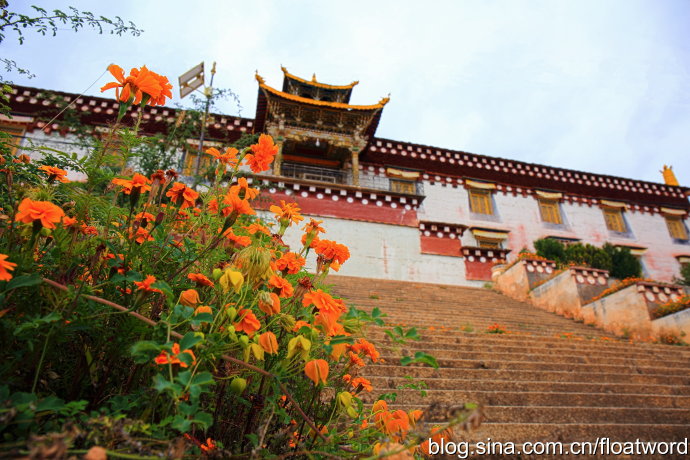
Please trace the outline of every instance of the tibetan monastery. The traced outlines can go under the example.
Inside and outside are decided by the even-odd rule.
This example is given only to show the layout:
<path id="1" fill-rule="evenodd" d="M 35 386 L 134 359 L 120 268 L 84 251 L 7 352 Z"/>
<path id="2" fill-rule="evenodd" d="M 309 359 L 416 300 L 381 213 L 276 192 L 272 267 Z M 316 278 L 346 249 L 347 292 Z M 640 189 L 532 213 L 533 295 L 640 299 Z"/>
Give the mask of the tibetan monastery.
<path id="1" fill-rule="evenodd" d="M 208 145 L 227 145 L 247 133 L 270 133 L 281 147 L 271 172 L 254 177 L 254 185 L 261 184 L 268 199 L 297 201 L 304 214 L 323 220 L 329 238 L 350 246 L 352 257 L 340 274 L 374 278 L 478 286 L 491 279 L 492 265 L 515 257 L 522 248 L 531 248 L 533 241 L 544 237 L 601 245 L 606 242 L 629 248 L 641 260 L 645 276 L 668 282 L 678 275 L 682 264 L 690 263 L 690 244 L 687 225 L 690 189 L 678 185 L 671 169 L 664 167 L 664 184 L 558 168 L 376 137 L 376 129 L 388 99 L 369 105 L 352 105 L 349 100 L 357 83 L 332 85 L 297 77 L 283 68 L 284 78 L 281 90 L 273 87 L 257 74 L 258 98 L 255 119 L 212 114 L 207 131 Z M 45 125 L 66 101 L 74 101 L 83 123 L 93 127 L 96 135 L 117 116 L 118 104 L 111 98 L 90 97 L 17 86 L 9 99 L 14 117 L 1 119 L 2 129 L 13 133 L 19 142 L 40 143 L 79 152 L 70 142 L 73 134 L 58 121 Z M 164 132 L 179 116 L 178 110 L 165 107 L 146 107 L 142 129 L 149 134 Z M 190 149 L 179 154 L 182 173 L 191 174 L 195 164 L 203 164 L 209 159 L 197 157 L 198 141 L 190 140 Z"/>

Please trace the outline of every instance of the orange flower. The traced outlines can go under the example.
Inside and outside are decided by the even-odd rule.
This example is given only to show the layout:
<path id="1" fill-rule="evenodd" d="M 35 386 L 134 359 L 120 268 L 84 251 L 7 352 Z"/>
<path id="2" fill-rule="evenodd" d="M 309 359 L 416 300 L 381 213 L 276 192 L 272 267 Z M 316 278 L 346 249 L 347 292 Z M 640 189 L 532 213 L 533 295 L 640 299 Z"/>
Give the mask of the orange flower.
<path id="1" fill-rule="evenodd" d="M 204 305 L 197 307 L 194 312 L 194 316 L 195 315 L 202 313 L 206 313 L 213 314 L 213 311 L 211 307 L 209 306 L 202 306 Z"/>
<path id="2" fill-rule="evenodd" d="M 423 415 L 424 414 L 422 410 L 412 410 L 408 412 L 408 417 L 410 424 L 410 426 L 414 428 Z"/>
<path id="3" fill-rule="evenodd" d="M 194 207 L 196 201 L 199 195 L 198 193 L 184 184 L 179 182 L 175 182 L 170 190 L 166 194 L 166 196 L 170 197 L 172 202 L 176 204 L 181 200 L 182 202 L 180 209 L 184 209 L 188 207 Z"/>
<path id="4" fill-rule="evenodd" d="M 134 216 L 134 218 L 135 222 L 139 222 L 142 227 L 147 227 L 148 223 L 152 222 L 156 219 L 155 218 L 151 213 L 145 212 L 141 212 Z"/>
<path id="5" fill-rule="evenodd" d="M 297 332 L 303 327 L 307 327 L 311 328 L 312 327 L 311 324 L 303 320 L 298 320 L 295 324 L 292 330 L 293 332 Z"/>
<path id="6" fill-rule="evenodd" d="M 259 336 L 259 343 L 266 353 L 272 354 L 276 354 L 278 351 L 278 345 L 276 335 L 269 331 L 264 333 Z"/>
<path id="7" fill-rule="evenodd" d="M 348 351 L 348 355 L 350 359 L 349 364 L 352 365 L 361 367 L 365 366 L 365 364 L 363 360 L 356 354 L 350 351 L 349 353 Z"/>
<path id="8" fill-rule="evenodd" d="M 77 219 L 75 218 L 69 217 L 65 215 L 64 217 L 63 215 L 62 224 L 64 228 L 69 227 L 77 223 Z"/>
<path id="9" fill-rule="evenodd" d="M 153 241 L 154 239 L 146 229 L 142 227 L 138 227 L 135 233 L 131 232 L 131 229 L 130 232 L 130 236 L 131 238 L 135 238 L 135 240 L 138 244 L 142 244 L 146 241 Z"/>
<path id="10" fill-rule="evenodd" d="M 319 240 L 318 236 L 313 236 L 313 237 L 306 233 L 302 235 L 301 240 L 302 245 L 313 249 L 317 246 L 320 240 Z"/>
<path id="11" fill-rule="evenodd" d="M 446 444 L 453 440 L 453 433 L 452 429 L 448 428 L 445 429 L 441 427 L 437 426 L 431 429 L 430 436 L 431 441 L 437 444 L 441 444 L 444 440 Z M 430 443 L 428 439 L 421 443 L 419 447 L 422 452 L 427 456 L 431 456 L 430 449 Z"/>
<path id="12" fill-rule="evenodd" d="M 272 287 L 276 290 L 280 297 L 287 298 L 292 296 L 294 292 L 293 286 L 285 279 L 274 274 L 269 280 L 268 285 Z"/>
<path id="13" fill-rule="evenodd" d="M 123 187 L 123 192 L 128 195 L 132 192 L 136 192 L 143 193 L 150 191 L 151 187 L 149 185 L 151 182 L 147 177 L 140 174 L 136 173 L 131 180 L 129 179 L 122 179 L 118 178 L 112 179 L 111 183 Z"/>
<path id="14" fill-rule="evenodd" d="M 240 319 L 241 320 L 233 324 L 236 331 L 240 332 L 244 332 L 251 337 L 257 331 L 261 328 L 261 324 L 252 311 L 248 309 L 241 308 L 238 312 Z"/>
<path id="15" fill-rule="evenodd" d="M 238 150 L 234 148 L 230 147 L 226 148 L 225 154 L 221 154 L 219 150 L 212 147 L 208 149 L 207 148 L 206 153 L 212 156 L 222 164 L 227 166 L 228 165 L 232 167 L 236 166 L 238 161 L 237 156 Z"/>
<path id="16" fill-rule="evenodd" d="M 13 278 L 9 272 L 14 270 L 17 265 L 18 264 L 7 261 L 8 255 L 0 254 L 0 281 L 8 281 Z"/>
<path id="17" fill-rule="evenodd" d="M 200 273 L 190 273 L 187 278 L 196 283 L 200 286 L 208 286 L 213 287 L 214 285 L 213 281 L 212 281 L 204 275 Z"/>
<path id="18" fill-rule="evenodd" d="M 258 143 L 251 146 L 252 153 L 245 156 L 247 163 L 254 173 L 259 173 L 270 169 L 270 165 L 278 151 L 279 147 L 274 144 L 271 136 L 265 134 L 261 134 Z"/>
<path id="19" fill-rule="evenodd" d="M 253 223 L 248 226 L 243 227 L 247 232 L 253 235 L 257 233 L 262 233 L 270 236 L 270 232 L 268 228 L 260 224 L 256 223 Z"/>
<path id="20" fill-rule="evenodd" d="M 307 362 L 305 365 L 305 373 L 309 379 L 313 381 L 316 386 L 320 383 L 326 383 L 329 371 L 328 362 L 322 359 L 318 359 Z"/>
<path id="21" fill-rule="evenodd" d="M 145 279 L 139 282 L 135 281 L 134 283 L 138 288 L 140 290 L 147 292 L 153 292 L 162 293 L 161 289 L 152 288 L 151 285 L 156 282 L 155 276 L 151 275 L 147 275 Z"/>
<path id="22" fill-rule="evenodd" d="M 198 292 L 194 289 L 190 289 L 183 291 L 180 295 L 179 303 L 186 306 L 194 308 L 200 302 L 200 298 Z"/>
<path id="23" fill-rule="evenodd" d="M 44 228 L 55 229 L 55 224 L 60 222 L 65 212 L 59 207 L 52 203 L 47 201 L 34 201 L 26 197 L 19 205 L 17 214 L 15 218 L 17 222 L 30 223 L 39 222 Z"/>
<path id="24" fill-rule="evenodd" d="M 248 199 L 248 200 L 256 198 L 260 194 L 259 190 L 249 187 L 247 180 L 243 177 L 240 177 L 237 184 L 230 187 L 229 192 L 236 194 L 243 199 Z"/>
<path id="25" fill-rule="evenodd" d="M 115 88 L 116 90 L 116 99 L 122 102 L 129 103 L 139 104 L 145 96 L 149 98 L 148 105 L 165 105 L 165 97 L 172 97 L 171 91 L 172 87 L 167 78 L 153 72 L 142 65 L 141 69 L 132 68 L 129 76 L 125 77 L 122 68 L 112 63 L 108 69 L 117 81 L 108 83 L 101 88 L 101 92 Z"/>
<path id="26" fill-rule="evenodd" d="M 324 258 L 327 264 L 328 263 L 335 261 L 342 265 L 346 261 L 348 260 L 350 256 L 349 249 L 344 245 L 328 240 L 320 240 L 316 246 L 315 252 Z"/>
<path id="27" fill-rule="evenodd" d="M 337 323 L 337 321 L 341 315 L 341 313 L 325 312 L 319 312 L 314 319 L 314 326 L 321 326 L 327 336 L 344 335 L 349 335 L 341 324 Z"/>
<path id="28" fill-rule="evenodd" d="M 304 295 L 302 303 L 306 307 L 313 304 L 320 312 L 343 313 L 348 310 L 341 299 L 334 299 L 330 294 L 326 293 L 320 289 L 308 292 Z"/>
<path id="29" fill-rule="evenodd" d="M 351 386 L 355 389 L 356 392 L 361 391 L 372 392 L 373 388 L 370 381 L 363 377 L 356 377 L 350 381 Z"/>
<path id="30" fill-rule="evenodd" d="M 281 309 L 281 303 L 279 298 L 277 294 L 273 293 L 267 293 L 269 297 L 270 301 L 266 301 L 260 297 L 258 301 L 258 306 L 260 310 L 269 315 L 280 313 Z M 266 293 L 266 290 L 261 292 Z"/>
<path id="31" fill-rule="evenodd" d="M 174 343 L 172 347 L 172 352 L 171 354 L 166 351 L 162 351 L 154 360 L 155 363 L 160 365 L 167 364 L 180 364 L 180 367 L 184 368 L 188 367 L 187 363 L 182 361 L 177 357 L 182 353 L 188 353 L 192 357 L 193 365 L 196 363 L 196 358 L 192 350 L 185 350 L 180 353 L 180 347 L 178 343 Z"/>
<path id="32" fill-rule="evenodd" d="M 208 453 L 214 451 L 217 447 L 213 440 L 211 438 L 207 438 L 206 442 L 205 443 L 200 445 L 201 450 Z"/>
<path id="33" fill-rule="evenodd" d="M 281 223 L 281 226 L 288 227 L 292 222 L 296 224 L 305 219 L 300 215 L 300 209 L 296 203 L 287 203 L 282 199 L 280 207 L 275 205 L 271 205 L 269 209 L 272 212 L 276 215 L 276 219 Z"/>
<path id="34" fill-rule="evenodd" d="M 306 260 L 302 257 L 292 252 L 287 252 L 280 257 L 276 262 L 276 266 L 278 270 L 285 271 L 289 274 L 295 274 L 299 272 L 302 267 L 306 264 Z"/>
<path id="35" fill-rule="evenodd" d="M 51 182 L 55 180 L 65 183 L 71 182 L 65 177 L 68 173 L 64 170 L 56 167 L 44 165 L 38 168 L 44 172 L 48 175 L 48 181 Z"/>
<path id="36" fill-rule="evenodd" d="M 98 230 L 93 226 L 88 226 L 84 224 L 81 225 L 81 230 L 82 234 L 87 235 L 96 235 L 98 234 Z"/>
<path id="37" fill-rule="evenodd" d="M 409 419 L 407 413 L 403 410 L 397 410 L 390 414 L 390 416 L 385 418 L 385 432 L 389 434 L 394 435 L 400 439 L 404 438 L 406 433 L 410 428 Z"/>
<path id="38" fill-rule="evenodd" d="M 355 353 L 361 353 L 370 358 L 373 362 L 377 362 L 380 357 L 380 355 L 373 344 L 361 337 L 356 343 L 350 346 L 351 351 Z"/>
<path id="39" fill-rule="evenodd" d="M 323 223 L 323 221 L 319 221 L 312 218 L 310 218 L 310 222 L 306 223 L 303 229 L 306 233 L 312 233 L 314 234 L 323 233 L 327 232 L 319 225 Z"/>
<path id="40" fill-rule="evenodd" d="M 222 210 L 223 215 L 226 216 L 234 212 L 239 215 L 244 214 L 251 215 L 255 215 L 256 213 L 251 207 L 247 199 L 240 199 L 236 192 L 237 191 L 233 192 L 231 189 L 225 196 L 223 202 L 226 206 Z"/>
<path id="41" fill-rule="evenodd" d="M 247 236 L 243 235 L 237 235 L 232 231 L 232 227 L 224 233 L 225 237 L 234 243 L 235 245 L 243 247 L 249 246 L 251 243 L 251 238 Z"/>

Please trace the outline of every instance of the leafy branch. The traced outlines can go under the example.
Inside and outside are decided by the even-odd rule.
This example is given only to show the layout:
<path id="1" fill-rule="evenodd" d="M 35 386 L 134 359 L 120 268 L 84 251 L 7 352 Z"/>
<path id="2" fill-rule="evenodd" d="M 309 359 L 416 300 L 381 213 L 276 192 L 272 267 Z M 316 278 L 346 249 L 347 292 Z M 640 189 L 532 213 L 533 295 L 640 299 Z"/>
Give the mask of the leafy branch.
<path id="1" fill-rule="evenodd" d="M 68 13 L 57 9 L 49 11 L 35 5 L 31 7 L 38 15 L 32 16 L 18 13 L 7 10 L 7 3 L 3 2 L 0 18 L 0 44 L 4 41 L 7 32 L 15 32 L 20 44 L 24 43 L 25 38 L 24 33 L 25 29 L 32 29 L 43 35 L 51 34 L 55 36 L 61 25 L 67 25 L 76 32 L 87 26 L 96 30 L 100 34 L 109 29 L 109 33 L 119 35 L 130 33 L 134 36 L 139 36 L 143 31 L 130 21 L 126 22 L 117 15 L 114 20 L 103 16 L 97 16 L 87 11 L 80 11 L 73 7 L 69 7 Z"/>

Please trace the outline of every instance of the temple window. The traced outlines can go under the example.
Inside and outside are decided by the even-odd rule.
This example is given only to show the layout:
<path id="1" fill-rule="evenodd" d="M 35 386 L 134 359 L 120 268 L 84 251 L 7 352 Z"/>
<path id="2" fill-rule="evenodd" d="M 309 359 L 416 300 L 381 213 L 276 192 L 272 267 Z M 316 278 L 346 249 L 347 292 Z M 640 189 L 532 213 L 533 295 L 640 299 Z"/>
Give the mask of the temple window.
<path id="1" fill-rule="evenodd" d="M 687 241 L 688 239 L 688 232 L 683 221 L 680 217 L 665 216 L 666 222 L 670 235 L 673 239 Z"/>
<path id="2" fill-rule="evenodd" d="M 557 201 L 545 200 L 542 199 L 538 200 L 541 217 L 544 222 L 556 224 L 562 224 L 562 220 L 559 207 L 559 203 Z"/>
<path id="3" fill-rule="evenodd" d="M 479 214 L 492 215 L 494 214 L 492 203 L 491 194 L 488 190 L 469 189 L 470 204 L 470 208 L 471 212 Z"/>
<path id="4" fill-rule="evenodd" d="M 661 212 L 665 219 L 668 230 L 671 237 L 673 239 L 677 242 L 683 242 L 687 243 L 689 239 L 687 227 L 685 225 L 684 220 L 687 215 L 686 210 L 661 207 Z"/>
<path id="5" fill-rule="evenodd" d="M 412 181 L 394 179 L 390 179 L 390 190 L 393 192 L 411 194 L 416 194 L 416 183 Z"/>
<path id="6" fill-rule="evenodd" d="M 386 176 L 388 177 L 390 186 L 390 191 L 399 193 L 412 194 L 417 194 L 417 181 L 420 176 L 420 171 L 392 168 L 386 168 Z"/>
<path id="7" fill-rule="evenodd" d="M 627 231 L 625 223 L 623 219 L 622 210 L 618 209 L 604 209 L 603 211 L 606 224 L 608 230 L 621 233 L 625 233 Z"/>
<path id="8" fill-rule="evenodd" d="M 495 216 L 495 212 L 493 200 L 493 190 L 497 187 L 492 183 L 482 182 L 466 179 L 465 184 L 468 190 L 470 209 L 471 213 L 481 216 Z"/>
<path id="9" fill-rule="evenodd" d="M 537 190 L 535 193 L 538 201 L 541 219 L 546 223 L 558 225 L 563 225 L 563 220 L 560 207 L 560 199 L 562 199 L 562 194 L 557 192 L 549 192 Z"/>
<path id="10" fill-rule="evenodd" d="M 507 240 L 509 233 L 508 231 L 491 229 L 487 229 L 475 227 L 470 229 L 478 247 L 489 249 L 502 249 L 505 241 Z"/>
<path id="11" fill-rule="evenodd" d="M 606 226 L 609 231 L 621 234 L 629 233 L 630 231 L 624 218 L 624 211 L 628 206 L 624 203 L 616 202 L 605 200 L 601 200 L 602 211 L 603 213 Z"/>

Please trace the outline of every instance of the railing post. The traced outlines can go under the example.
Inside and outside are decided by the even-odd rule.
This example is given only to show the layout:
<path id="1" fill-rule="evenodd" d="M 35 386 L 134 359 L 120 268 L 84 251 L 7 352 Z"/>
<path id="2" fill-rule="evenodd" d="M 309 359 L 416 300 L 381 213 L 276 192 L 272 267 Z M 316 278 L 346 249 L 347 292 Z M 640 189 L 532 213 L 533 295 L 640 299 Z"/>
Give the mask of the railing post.
<path id="1" fill-rule="evenodd" d="M 282 175 L 281 174 L 282 158 L 282 154 L 284 139 L 281 135 L 276 138 L 276 144 L 278 147 L 278 151 L 274 158 L 273 171 L 273 175 L 278 176 Z"/>
<path id="2" fill-rule="evenodd" d="M 358 157 L 360 150 L 355 147 L 351 148 L 351 162 L 352 168 L 353 186 L 359 186 L 359 157 Z"/>

